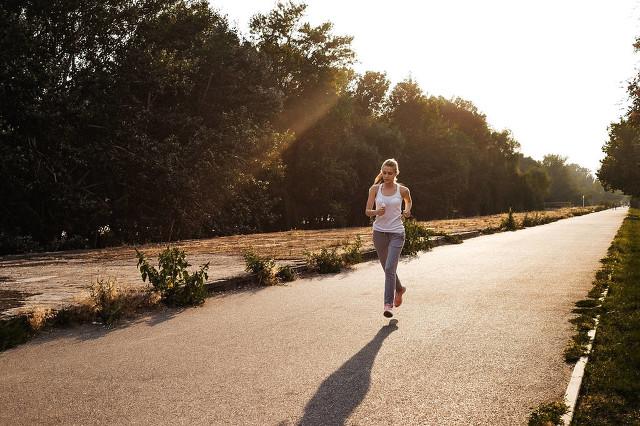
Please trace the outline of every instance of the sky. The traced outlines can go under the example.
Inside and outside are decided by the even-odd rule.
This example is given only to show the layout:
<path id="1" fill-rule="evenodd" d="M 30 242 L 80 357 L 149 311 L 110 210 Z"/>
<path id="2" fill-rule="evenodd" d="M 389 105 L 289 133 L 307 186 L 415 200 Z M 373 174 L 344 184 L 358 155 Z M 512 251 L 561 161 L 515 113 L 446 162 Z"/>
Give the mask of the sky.
<path id="1" fill-rule="evenodd" d="M 522 153 L 540 161 L 546 153 L 567 156 L 569 163 L 575 163 L 596 172 L 604 155 L 602 147 L 608 138 L 608 126 L 624 115 L 628 105 L 627 84 L 639 70 L 640 53 L 634 53 L 633 43 L 640 34 L 640 0 L 439 0 L 400 0 L 393 2 L 378 0 L 307 0 L 306 21 L 315 25 L 328 21 L 334 24 L 333 34 L 354 36 L 352 47 L 357 57 L 356 72 L 374 71 L 386 72 L 392 85 L 409 77 L 413 78 L 427 95 L 464 98 L 475 104 L 494 130 L 509 129 L 520 144 Z M 249 18 L 256 13 L 265 13 L 274 7 L 276 0 L 209 0 L 212 7 L 227 15 L 231 24 L 247 36 Z"/>

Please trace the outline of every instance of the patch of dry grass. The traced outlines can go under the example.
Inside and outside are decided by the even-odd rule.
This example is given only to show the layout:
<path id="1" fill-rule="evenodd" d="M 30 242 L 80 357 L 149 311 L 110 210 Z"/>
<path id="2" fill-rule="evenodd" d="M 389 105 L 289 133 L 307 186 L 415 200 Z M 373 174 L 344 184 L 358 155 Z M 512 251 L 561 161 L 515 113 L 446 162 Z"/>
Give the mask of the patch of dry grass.
<path id="1" fill-rule="evenodd" d="M 52 316 L 52 311 L 43 307 L 37 307 L 32 311 L 28 314 L 27 319 L 29 325 L 34 332 L 42 330 L 46 324 L 48 319 Z"/>

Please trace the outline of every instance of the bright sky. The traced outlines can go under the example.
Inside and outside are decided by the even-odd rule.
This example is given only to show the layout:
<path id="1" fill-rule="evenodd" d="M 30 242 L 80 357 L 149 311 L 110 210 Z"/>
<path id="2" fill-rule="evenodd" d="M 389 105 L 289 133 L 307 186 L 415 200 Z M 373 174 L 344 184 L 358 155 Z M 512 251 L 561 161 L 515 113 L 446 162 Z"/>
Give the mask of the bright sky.
<path id="1" fill-rule="evenodd" d="M 640 54 L 634 54 L 632 45 L 639 31 L 640 7 L 637 0 L 454 0 L 444 1 L 422 0 L 400 0 L 393 3 L 381 0 L 307 0 L 307 20 L 314 25 L 329 20 L 334 24 L 334 34 L 355 36 L 352 46 L 357 55 L 356 71 L 385 71 L 393 85 L 411 75 L 428 95 L 458 96 L 473 102 L 486 117 L 495 130 L 510 129 L 521 145 L 521 152 L 538 160 L 550 153 L 567 156 L 569 161 L 596 171 L 604 155 L 601 148 L 608 138 L 607 126 L 624 115 L 628 102 L 626 84 L 638 70 Z M 213 7 L 228 15 L 230 22 L 247 35 L 249 16 L 274 8 L 275 0 L 209 0 Z"/>

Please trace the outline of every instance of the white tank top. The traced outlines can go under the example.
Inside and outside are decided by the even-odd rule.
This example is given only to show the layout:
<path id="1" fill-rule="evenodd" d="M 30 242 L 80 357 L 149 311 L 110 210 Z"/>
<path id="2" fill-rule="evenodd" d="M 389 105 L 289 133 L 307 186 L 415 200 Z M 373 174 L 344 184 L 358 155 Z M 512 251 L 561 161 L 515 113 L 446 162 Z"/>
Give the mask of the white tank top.
<path id="1" fill-rule="evenodd" d="M 377 194 L 375 199 L 376 209 L 380 208 L 384 202 L 385 206 L 385 214 L 381 216 L 377 216 L 373 224 L 373 230 L 383 232 L 398 233 L 402 233 L 405 231 L 401 216 L 402 198 L 398 184 L 396 184 L 396 190 L 394 194 L 390 196 L 387 196 L 382 193 L 383 182 L 378 187 Z"/>

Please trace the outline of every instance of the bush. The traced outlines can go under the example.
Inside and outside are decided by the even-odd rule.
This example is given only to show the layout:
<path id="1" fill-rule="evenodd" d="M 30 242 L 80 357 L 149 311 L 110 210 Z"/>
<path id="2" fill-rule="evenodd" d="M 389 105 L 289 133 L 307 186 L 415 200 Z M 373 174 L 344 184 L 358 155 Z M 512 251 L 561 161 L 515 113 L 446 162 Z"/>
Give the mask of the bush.
<path id="1" fill-rule="evenodd" d="M 430 250 L 433 245 L 429 238 L 431 236 L 431 232 L 425 226 L 421 225 L 414 219 L 404 219 L 405 235 L 405 242 L 401 255 L 416 255 L 418 252 L 423 251 Z"/>
<path id="2" fill-rule="evenodd" d="M 286 282 L 294 281 L 296 279 L 296 275 L 292 268 L 290 266 L 286 265 L 279 268 L 278 272 L 276 273 L 276 277 L 279 281 Z"/>
<path id="3" fill-rule="evenodd" d="M 331 273 L 336 273 L 341 271 L 344 265 L 343 257 L 337 254 L 337 249 L 335 248 L 330 249 L 322 248 L 319 253 L 315 253 L 305 252 L 306 260 L 307 263 L 310 268 L 322 274 Z"/>
<path id="4" fill-rule="evenodd" d="M 27 341 L 34 333 L 27 318 L 27 317 L 21 316 L 8 319 L 0 319 L 0 352 L 23 343 Z"/>
<path id="5" fill-rule="evenodd" d="M 357 236 L 353 244 L 346 244 L 343 249 L 342 260 L 345 265 L 350 265 L 359 263 L 363 261 L 363 257 L 361 252 L 362 242 L 360 236 Z"/>
<path id="6" fill-rule="evenodd" d="M 514 231 L 518 229 L 518 226 L 515 219 L 511 208 L 509 208 L 508 216 L 502 220 L 501 225 L 500 224 L 501 229 L 505 229 L 510 231 Z"/>
<path id="7" fill-rule="evenodd" d="M 445 242 L 449 244 L 462 244 L 464 240 L 460 237 L 461 236 L 448 234 L 443 232 L 436 235 L 441 235 L 444 239 Z"/>
<path id="8" fill-rule="evenodd" d="M 493 234 L 501 231 L 501 227 L 500 226 L 494 227 L 496 226 L 491 226 L 484 228 L 480 231 L 484 234 Z"/>
<path id="9" fill-rule="evenodd" d="M 43 249 L 36 240 L 35 242 L 30 235 L 10 235 L 0 232 L 0 255 L 11 254 L 21 254 L 41 251 Z"/>
<path id="10" fill-rule="evenodd" d="M 149 264 L 143 254 L 136 249 L 138 261 L 137 266 L 141 273 L 143 281 L 149 280 L 155 291 L 159 292 L 163 301 L 168 305 L 181 306 L 190 306 L 202 304 L 207 294 L 205 281 L 208 277 L 207 272 L 210 263 L 203 264 L 197 272 L 189 273 L 187 269 L 191 265 L 187 262 L 184 250 L 167 247 L 159 256 L 159 270 Z"/>
<path id="11" fill-rule="evenodd" d="M 52 315 L 52 310 L 40 307 L 37 307 L 27 315 L 27 320 L 32 331 L 37 332 L 43 329 Z"/>
<path id="12" fill-rule="evenodd" d="M 93 321 L 95 320 L 95 310 L 87 304 L 82 304 L 78 305 L 73 305 L 64 307 L 55 313 L 49 324 L 53 326 L 64 327 L 68 327 L 76 324 L 80 324 Z"/>
<path id="13" fill-rule="evenodd" d="M 246 266 L 245 271 L 256 274 L 259 285 L 273 285 L 278 283 L 278 278 L 276 277 L 275 268 L 276 264 L 274 258 L 261 257 L 250 250 L 244 252 L 243 256 L 245 261 Z"/>
<path id="14" fill-rule="evenodd" d="M 103 279 L 99 278 L 90 286 L 90 297 L 97 314 L 104 324 L 110 325 L 120 318 L 123 307 L 123 300 L 120 289 L 115 278 Z"/>
<path id="15" fill-rule="evenodd" d="M 82 312 L 80 307 L 73 312 L 67 312 L 59 311 L 56 316 L 53 322 L 63 324 L 66 322 L 87 320 L 87 318 L 93 319 L 96 315 L 105 325 L 111 325 L 121 318 L 131 316 L 141 307 L 149 308 L 156 304 L 158 300 L 153 298 L 148 290 L 143 291 L 118 284 L 116 279 L 111 277 L 107 279 L 98 278 L 89 288 L 90 297 L 88 303 L 84 304 L 85 309 L 89 312 L 89 316 Z"/>
<path id="16" fill-rule="evenodd" d="M 535 212 L 531 217 L 526 213 L 522 221 L 522 227 L 531 227 L 549 223 L 551 219 L 542 214 Z"/>
<path id="17" fill-rule="evenodd" d="M 63 232 L 59 238 L 55 238 L 49 245 L 48 249 L 55 251 L 75 250 L 80 249 L 85 249 L 89 247 L 89 243 L 88 239 L 79 235 L 75 234 L 70 236 Z"/>

